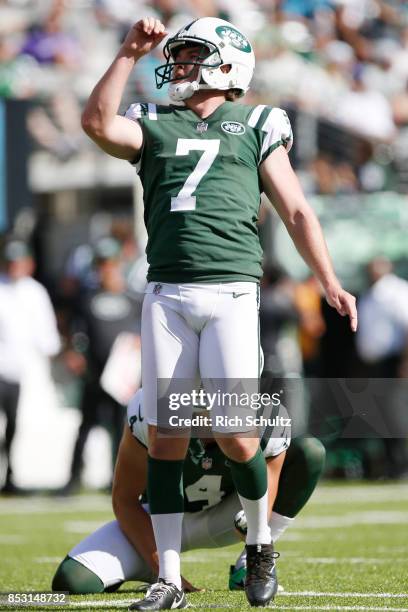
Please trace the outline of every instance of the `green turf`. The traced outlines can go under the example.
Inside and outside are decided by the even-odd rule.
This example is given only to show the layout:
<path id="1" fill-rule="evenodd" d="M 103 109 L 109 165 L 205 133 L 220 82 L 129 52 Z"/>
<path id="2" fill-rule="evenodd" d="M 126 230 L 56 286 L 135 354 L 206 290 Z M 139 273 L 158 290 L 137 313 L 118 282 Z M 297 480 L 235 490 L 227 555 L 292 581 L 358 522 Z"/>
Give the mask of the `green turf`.
<path id="1" fill-rule="evenodd" d="M 279 578 L 286 592 L 276 598 L 274 608 L 278 610 L 355 610 L 408 610 L 408 484 L 344 485 L 325 483 L 317 491 L 310 502 L 276 547 L 282 553 L 278 563 Z M 112 518 L 109 497 L 82 495 L 74 498 L 59 499 L 45 498 L 1 498 L 0 503 L 0 591 L 47 591 L 58 562 L 76 542 L 100 524 Z M 247 609 L 244 593 L 227 591 L 229 564 L 233 563 L 239 551 L 239 545 L 218 550 L 189 551 L 183 555 L 183 574 L 196 586 L 204 588 L 206 592 L 189 595 L 189 603 L 200 609 L 238 610 Z M 82 610 L 123 609 L 138 597 L 135 583 L 127 583 L 115 594 L 71 597 L 71 605 L 46 609 Z M 392 598 L 383 594 L 402 595 Z"/>

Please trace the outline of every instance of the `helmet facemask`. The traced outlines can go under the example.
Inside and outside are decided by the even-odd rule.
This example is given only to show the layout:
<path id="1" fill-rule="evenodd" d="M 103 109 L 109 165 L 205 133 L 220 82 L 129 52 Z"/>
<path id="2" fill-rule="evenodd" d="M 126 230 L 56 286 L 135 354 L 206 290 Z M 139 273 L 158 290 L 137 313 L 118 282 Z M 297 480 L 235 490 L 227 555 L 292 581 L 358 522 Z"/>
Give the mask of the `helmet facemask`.
<path id="1" fill-rule="evenodd" d="M 204 39 L 200 39 L 196 38 L 179 40 L 176 38 L 171 38 L 166 44 L 163 51 L 166 60 L 166 64 L 161 65 L 155 69 L 156 85 L 158 89 L 162 88 L 166 83 L 176 83 L 179 81 L 187 81 L 194 75 L 197 66 L 199 68 L 194 80 L 201 85 L 201 73 L 203 68 L 215 68 L 223 64 L 217 48 L 213 43 Z M 177 55 L 182 48 L 200 47 L 199 57 L 193 61 L 177 61 Z M 176 66 L 191 66 L 191 70 L 180 77 L 174 76 Z"/>

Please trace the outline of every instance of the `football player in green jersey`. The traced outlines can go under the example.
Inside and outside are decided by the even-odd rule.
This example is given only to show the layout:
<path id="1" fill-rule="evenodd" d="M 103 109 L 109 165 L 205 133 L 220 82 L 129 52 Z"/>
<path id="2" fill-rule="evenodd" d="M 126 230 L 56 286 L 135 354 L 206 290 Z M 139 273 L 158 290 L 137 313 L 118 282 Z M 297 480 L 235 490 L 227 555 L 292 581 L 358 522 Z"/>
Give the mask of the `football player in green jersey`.
<path id="1" fill-rule="evenodd" d="M 143 393 L 140 389 L 128 405 L 127 418 L 116 465 L 112 495 L 113 507 L 116 519 L 102 526 L 75 546 L 59 566 L 52 581 L 52 588 L 57 591 L 65 591 L 76 594 L 111 592 L 118 589 L 126 581 L 155 582 L 158 572 L 158 560 L 146 496 L 148 427 L 143 406 Z M 241 506 L 233 484 L 228 462 L 214 441 L 192 438 L 183 468 L 184 486 L 184 514 L 181 550 L 214 549 L 236 543 L 239 539 L 234 527 L 234 518 Z M 274 542 L 293 524 L 294 518 L 306 503 L 315 488 L 324 465 L 325 450 L 322 444 L 314 438 L 290 440 L 290 429 L 284 426 L 277 432 L 266 428 L 261 439 L 261 448 L 267 463 L 269 496 L 268 520 Z M 230 590 L 242 590 L 246 571 L 245 548 L 230 570 L 229 585 Z M 241 511 L 237 525 L 240 533 L 245 533 L 245 519 Z M 188 592 L 196 589 L 183 577 L 183 588 Z"/>
<path id="2" fill-rule="evenodd" d="M 95 87 L 83 113 L 83 128 L 105 152 L 136 164 L 144 189 L 145 221 L 148 233 L 147 255 L 149 264 L 148 282 L 142 316 L 142 372 L 145 405 L 149 429 L 148 454 L 148 497 L 159 559 L 159 580 L 146 599 L 132 607 L 139 610 L 179 608 L 187 605 L 181 585 L 180 554 L 183 511 L 183 465 L 189 443 L 188 429 L 184 435 L 161 436 L 157 429 L 162 416 L 163 386 L 171 391 L 181 381 L 200 381 L 206 391 L 229 393 L 238 383 L 244 389 L 259 377 L 258 304 L 261 253 L 256 226 L 261 190 L 269 197 L 286 226 L 296 246 L 321 283 L 328 301 L 342 316 L 349 316 L 353 331 L 357 325 L 355 299 L 342 288 L 334 272 L 318 220 L 305 199 L 287 156 L 292 140 L 289 120 L 281 109 L 236 104 L 233 100 L 247 92 L 255 65 L 253 49 L 245 35 L 223 19 L 205 18 L 193 21 L 167 40 L 163 51 L 167 62 L 156 70 L 158 88 L 168 83 L 172 105 L 133 104 L 124 117 L 117 114 L 125 86 L 135 63 L 167 36 L 162 22 L 147 17 L 134 24 L 109 69 Z M 246 553 L 247 557 L 246 595 L 251 606 L 263 606 L 273 599 L 275 591 L 273 546 L 267 518 L 268 507 L 267 468 L 256 433 L 244 427 L 218 427 L 212 431 L 223 453 L 228 457 L 234 484 L 247 519 Z M 231 409 L 220 401 L 212 407 L 215 417 L 230 417 Z"/>

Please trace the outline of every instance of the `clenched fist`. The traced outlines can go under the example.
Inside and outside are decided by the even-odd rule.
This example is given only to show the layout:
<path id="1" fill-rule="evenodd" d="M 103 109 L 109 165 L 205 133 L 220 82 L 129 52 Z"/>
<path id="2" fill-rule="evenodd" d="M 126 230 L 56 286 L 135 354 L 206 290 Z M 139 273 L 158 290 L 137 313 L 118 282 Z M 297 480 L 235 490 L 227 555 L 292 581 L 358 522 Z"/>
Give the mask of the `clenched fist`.
<path id="1" fill-rule="evenodd" d="M 160 20 L 150 17 L 145 17 L 145 18 L 136 22 L 128 33 L 122 46 L 125 51 L 135 57 L 141 57 L 148 53 L 158 45 L 168 34 Z"/>

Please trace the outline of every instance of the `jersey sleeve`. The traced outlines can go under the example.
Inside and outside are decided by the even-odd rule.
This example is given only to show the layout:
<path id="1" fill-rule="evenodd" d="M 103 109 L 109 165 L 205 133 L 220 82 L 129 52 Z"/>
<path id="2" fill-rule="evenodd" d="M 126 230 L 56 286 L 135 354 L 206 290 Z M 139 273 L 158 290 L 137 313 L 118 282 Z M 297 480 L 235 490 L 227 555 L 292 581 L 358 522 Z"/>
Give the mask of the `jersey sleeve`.
<path id="1" fill-rule="evenodd" d="M 131 104 L 126 111 L 124 115 L 127 118 L 133 121 L 143 123 L 139 120 L 147 119 L 154 121 L 157 120 L 157 105 L 153 103 L 140 103 L 136 102 Z"/>
<path id="2" fill-rule="evenodd" d="M 127 421 L 133 435 L 143 446 L 148 447 L 148 424 L 143 408 L 143 392 L 140 388 L 130 401 L 127 408 Z"/>
<path id="3" fill-rule="evenodd" d="M 126 118 L 139 124 L 143 131 L 144 118 L 150 119 L 155 116 L 157 117 L 156 106 L 157 105 L 153 104 L 142 102 L 135 102 L 129 106 L 124 115 Z M 137 173 L 139 173 L 141 166 L 141 162 L 143 150 L 143 146 L 135 158 L 129 161 L 130 165 L 134 167 Z M 143 134 L 143 142 L 145 138 L 145 134 Z"/>
<path id="4" fill-rule="evenodd" d="M 293 135 L 291 125 L 287 114 L 283 109 L 276 107 L 271 107 L 263 105 L 258 105 L 253 110 L 248 121 L 249 126 L 260 130 L 261 136 L 261 146 L 259 156 L 259 165 L 268 157 L 271 152 L 279 146 L 283 145 L 288 153 L 293 145 Z"/>
<path id="5" fill-rule="evenodd" d="M 137 102 L 130 105 L 124 114 L 126 118 L 139 123 L 143 132 L 143 142 L 146 138 L 145 129 L 146 124 L 145 119 L 153 121 L 157 121 L 158 114 L 157 109 L 157 105 L 153 103 L 141 103 Z M 144 145 L 135 159 L 130 161 L 131 165 L 135 167 L 137 172 L 139 172 L 141 167 L 141 162 Z"/>

